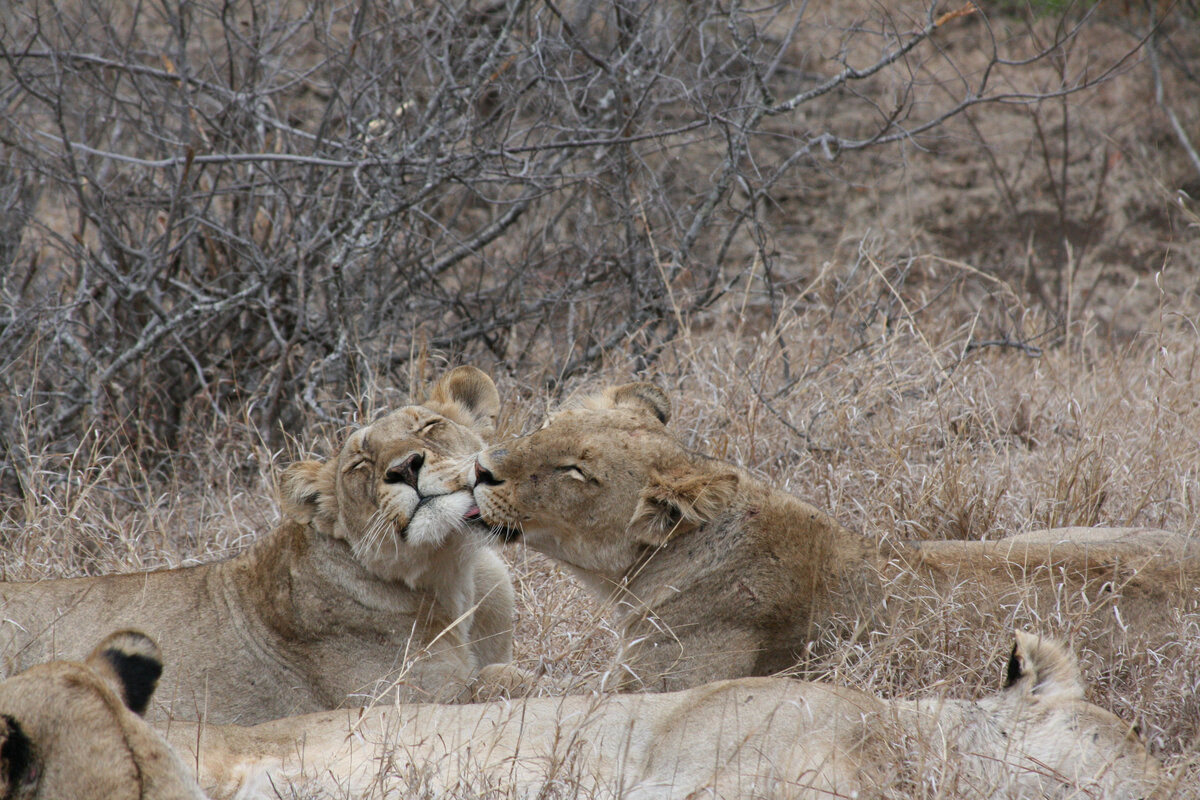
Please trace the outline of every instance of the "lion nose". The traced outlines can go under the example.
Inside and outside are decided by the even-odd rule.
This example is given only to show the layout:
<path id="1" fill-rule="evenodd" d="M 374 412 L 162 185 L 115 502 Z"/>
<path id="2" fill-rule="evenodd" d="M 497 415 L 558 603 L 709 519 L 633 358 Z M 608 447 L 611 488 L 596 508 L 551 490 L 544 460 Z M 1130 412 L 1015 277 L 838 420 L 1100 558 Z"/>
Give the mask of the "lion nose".
<path id="1" fill-rule="evenodd" d="M 475 466 L 476 485 L 497 485 L 502 482 L 497 480 L 494 475 L 476 459 Z"/>
<path id="2" fill-rule="evenodd" d="M 404 459 L 401 463 L 389 467 L 384 478 L 385 482 L 391 484 L 403 483 L 417 490 L 418 474 L 425 457 L 419 453 L 413 453 Z"/>

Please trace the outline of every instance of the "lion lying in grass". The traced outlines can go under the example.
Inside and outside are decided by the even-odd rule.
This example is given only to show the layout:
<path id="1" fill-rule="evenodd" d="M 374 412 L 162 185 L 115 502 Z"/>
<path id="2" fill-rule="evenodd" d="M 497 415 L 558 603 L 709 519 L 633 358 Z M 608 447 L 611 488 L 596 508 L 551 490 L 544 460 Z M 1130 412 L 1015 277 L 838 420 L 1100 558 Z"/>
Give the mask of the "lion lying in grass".
<path id="1" fill-rule="evenodd" d="M 832 798 L 858 796 L 908 798 L 932 788 L 961 798 L 1098 796 L 1114 800 L 1148 797 L 1159 783 L 1161 769 L 1125 722 L 1085 700 L 1079 672 L 1071 653 L 1054 642 L 1018 632 L 1002 691 L 977 701 L 935 698 L 888 702 L 851 689 L 786 679 L 755 678 L 721 682 L 680 692 L 546 698 L 465 706 L 417 705 L 322 713 L 252 727 L 173 725 L 169 736 L 188 762 L 198 764 L 200 783 L 214 798 L 275 798 L 280 796 L 399 797 L 436 796 L 684 798 L 689 797 Z"/>
<path id="2" fill-rule="evenodd" d="M 0 585 L 0 661 L 8 673 L 50 658 L 83 658 L 98 628 L 125 627 L 142 629 L 159 641 L 169 658 L 160 694 L 176 718 L 249 723 L 369 701 L 387 691 L 406 701 L 453 700 L 474 680 L 507 682 L 504 663 L 511 659 L 513 591 L 506 567 L 494 551 L 482 545 L 483 536 L 462 533 L 478 515 L 463 472 L 492 429 L 500 401 L 491 379 L 475 368 L 459 367 L 439 380 L 426 404 L 404 407 L 351 434 L 336 457 L 325 463 L 306 461 L 291 466 L 283 475 L 283 522 L 244 553 L 226 562 L 157 572 Z"/>
<path id="3" fill-rule="evenodd" d="M 163 667 L 155 642 L 136 632 L 124 631 L 108 636 L 82 663 L 60 661 L 37 665 L 0 683 L 0 797 L 10 800 L 204 800 L 194 777 L 158 732 L 141 718 Z"/>
<path id="4" fill-rule="evenodd" d="M 627 688 L 682 689 L 718 679 L 771 674 L 812 658 L 836 636 L 861 636 L 895 627 L 910 597 L 937 597 L 938 613 L 957 613 L 959 624 L 979 625 L 1020 611 L 1026 623 L 1069 606 L 1090 624 L 1091 646 L 1105 654 L 1140 638 L 1156 647 L 1172 642 L 1174 631 L 1164 610 L 1174 607 L 1193 608 L 1200 597 L 1200 542 L 1169 534 L 1117 532 L 1105 536 L 1021 537 L 992 543 L 938 542 L 880 546 L 845 528 L 813 506 L 769 486 L 737 467 L 687 450 L 666 426 L 671 411 L 666 396 L 650 383 L 616 386 L 578 408 L 554 413 L 539 431 L 485 451 L 477 458 L 475 496 L 484 519 L 507 538 L 516 538 L 567 565 L 599 599 L 616 602 L 627 650 L 623 659 L 628 671 L 617 680 Z M 918 636 L 939 634 L 923 623 L 912 625 Z M 929 612 L 909 603 L 911 623 Z"/>

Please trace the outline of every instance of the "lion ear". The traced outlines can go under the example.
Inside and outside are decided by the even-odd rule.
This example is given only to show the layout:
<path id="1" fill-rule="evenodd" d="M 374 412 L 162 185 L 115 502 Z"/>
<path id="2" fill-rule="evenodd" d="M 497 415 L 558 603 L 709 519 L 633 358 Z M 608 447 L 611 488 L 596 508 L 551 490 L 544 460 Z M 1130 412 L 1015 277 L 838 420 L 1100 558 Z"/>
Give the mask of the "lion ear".
<path id="1" fill-rule="evenodd" d="M 313 524 L 326 533 L 332 535 L 332 524 L 337 514 L 335 466 L 333 461 L 326 463 L 308 460 L 294 463 L 285 469 L 281 481 L 281 507 L 284 515 L 302 524 Z"/>
<path id="2" fill-rule="evenodd" d="M 0 797 L 18 797 L 24 789 L 36 779 L 34 768 L 34 749 L 32 743 L 20 724 L 15 718 L 5 713 L 0 718 Z"/>
<path id="3" fill-rule="evenodd" d="M 37 778 L 34 769 L 34 746 L 20 724 L 15 718 L 5 713 L 0 718 L 0 796 L 5 798 L 22 796 L 22 792 L 27 790 L 26 785 L 31 784 Z"/>
<path id="4" fill-rule="evenodd" d="M 655 547 L 664 545 L 672 536 L 693 530 L 717 517 L 732 504 L 737 492 L 738 476 L 732 470 L 711 474 L 684 474 L 654 473 L 642 494 L 631 526 L 638 542 Z"/>
<path id="5" fill-rule="evenodd" d="M 669 421 L 671 414 L 670 400 L 658 386 L 648 382 L 636 382 L 606 389 L 601 396 L 593 401 L 590 405 L 595 408 L 628 409 L 652 417 L 664 425 Z"/>
<path id="6" fill-rule="evenodd" d="M 1016 687 L 1043 698 L 1068 699 L 1083 699 L 1084 693 L 1081 673 L 1074 654 L 1059 641 L 1018 630 L 1007 666 L 1005 688 L 1010 689 Z"/>
<path id="7" fill-rule="evenodd" d="M 436 405 L 443 415 L 469 426 L 485 434 L 493 432 L 500 408 L 500 399 L 493 380 L 487 374 L 472 366 L 460 366 L 443 376 L 430 390 L 429 402 Z"/>
<path id="8" fill-rule="evenodd" d="M 125 630 L 111 634 L 103 640 L 87 658 L 86 663 L 111 685 L 129 709 L 144 716 L 163 670 L 161 652 L 153 639 L 137 631 Z"/>

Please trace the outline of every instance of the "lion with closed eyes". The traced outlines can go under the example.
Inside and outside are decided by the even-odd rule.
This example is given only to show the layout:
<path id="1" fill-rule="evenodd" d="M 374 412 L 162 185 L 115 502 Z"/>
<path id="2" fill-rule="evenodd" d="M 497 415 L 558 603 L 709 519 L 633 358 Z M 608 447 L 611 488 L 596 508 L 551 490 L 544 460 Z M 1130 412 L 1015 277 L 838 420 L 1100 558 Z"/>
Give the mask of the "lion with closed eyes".
<path id="1" fill-rule="evenodd" d="M 653 383 L 616 385 L 576 406 L 554 412 L 540 430 L 481 451 L 475 465 L 475 497 L 484 520 L 502 534 L 563 563 L 600 600 L 615 605 L 625 646 L 619 682 L 626 688 L 677 690 L 719 679 L 766 675 L 814 661 L 837 635 L 860 636 L 901 627 L 933 644 L 943 629 L 929 621 L 944 613 L 949 626 L 1035 624 L 1045 617 L 1078 618 L 1092 649 L 1106 659 L 1114 653 L 1178 647 L 1179 627 L 1172 614 L 1194 612 L 1200 602 L 1200 540 L 1163 531 L 1066 529 L 985 542 L 876 542 L 846 528 L 817 507 L 772 486 L 735 465 L 688 449 L 669 427 L 670 402 Z M 937 598 L 932 608 L 920 598 Z"/>
<path id="2" fill-rule="evenodd" d="M 509 687 L 514 595 L 507 569 L 496 552 L 466 530 L 480 523 L 464 470 L 492 430 L 500 402 L 492 380 L 475 368 L 459 366 L 434 385 L 426 402 L 401 408 L 350 434 L 336 456 L 325 462 L 305 461 L 289 466 L 282 478 L 283 521 L 244 553 L 224 562 L 157 572 L 0 584 L 0 664 L 7 675 L 50 659 L 82 660 L 99 628 L 137 628 L 154 638 L 170 656 L 158 696 L 173 718 L 249 724 L 296 714 L 363 704 L 380 697 L 420 702 L 469 699 L 474 688 L 496 681 Z"/>
<path id="3" fill-rule="evenodd" d="M 1010 657 L 1003 661 L 1004 688 L 970 701 L 927 692 L 913 699 L 886 699 L 832 683 L 773 678 L 742 678 L 669 693 L 588 694 L 463 705 L 418 704 L 325 712 L 248 727 L 173 725 L 169 737 L 188 763 L 197 763 L 199 782 L 214 799 L 271 800 L 281 797 L 556 797 L 673 800 L 755 798 L 802 799 L 947 797 L 962 800 L 1101 798 L 1119 800 L 1165 797 L 1162 769 L 1130 724 L 1088 700 L 1074 653 L 1054 640 L 1017 630 Z"/>

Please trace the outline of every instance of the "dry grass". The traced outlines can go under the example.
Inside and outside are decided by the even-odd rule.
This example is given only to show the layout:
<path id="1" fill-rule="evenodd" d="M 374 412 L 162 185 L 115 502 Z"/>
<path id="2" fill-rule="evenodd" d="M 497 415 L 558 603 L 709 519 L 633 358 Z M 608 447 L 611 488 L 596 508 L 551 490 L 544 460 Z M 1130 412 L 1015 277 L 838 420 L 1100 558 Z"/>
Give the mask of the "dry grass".
<path id="1" fill-rule="evenodd" d="M 1198 300 L 1186 287 L 1167 287 L 1139 336 L 1116 346 L 1084 323 L 1077 324 L 1071 344 L 1047 349 L 1037 357 L 1003 346 L 962 353 L 970 334 L 969 315 L 948 305 L 935 315 L 907 314 L 865 336 L 859 326 L 820 303 L 797 301 L 776 326 L 748 335 L 754 316 L 729 315 L 688 331 L 663 358 L 654 375 L 676 402 L 672 425 L 696 448 L 743 463 L 761 476 L 819 504 L 870 538 L 987 538 L 1054 525 L 1146 525 L 1200 536 L 1200 406 L 1194 389 L 1200 337 L 1193 326 Z M 134 453 L 99 458 L 88 451 L 31 454 L 25 499 L 9 506 L 2 526 L 5 577 L 23 579 L 146 569 L 230 555 L 276 522 L 272 479 L 294 454 L 267 451 L 246 427 L 230 426 L 197 439 L 166 478 L 141 473 Z M 1095 661 L 1066 601 L 1038 629 L 1074 638 L 1095 701 L 1140 724 L 1153 750 L 1180 772 L 1179 797 L 1198 797 L 1197 678 L 1200 673 L 1200 616 L 1195 609 L 1163 610 L 1179 621 L 1180 656 L 1164 664 L 1155 653 L 1127 653 L 1116 664 Z M 910 630 L 879 631 L 865 643 L 840 646 L 826 665 L 830 679 L 890 697 L 930 691 L 977 697 L 996 687 L 1010 634 L 1005 619 L 979 631 L 954 628 L 954 598 L 942 596 L 896 598 L 926 609 L 907 618 L 940 634 L 935 651 L 914 650 Z M 562 569 L 517 547 L 509 551 L 518 589 L 517 656 L 521 665 L 557 679 L 593 675 L 611 667 L 618 641 L 609 620 Z M 556 401 L 521 379 L 500 375 L 506 437 L 532 428 Z M 631 378 L 629 366 L 616 356 L 604 371 L 572 385 L 564 402 L 609 383 Z M 395 387 L 376 387 L 360 395 L 360 417 L 401 401 Z M 339 433 L 314 427 L 296 437 L 304 447 L 326 451 Z M 843 303 L 852 306 L 880 288 L 867 279 Z M 937 781 L 922 789 L 922 796 L 942 796 Z M 841 279 L 835 265 L 827 280 Z"/>

